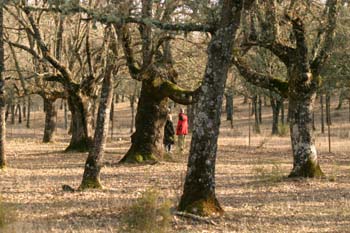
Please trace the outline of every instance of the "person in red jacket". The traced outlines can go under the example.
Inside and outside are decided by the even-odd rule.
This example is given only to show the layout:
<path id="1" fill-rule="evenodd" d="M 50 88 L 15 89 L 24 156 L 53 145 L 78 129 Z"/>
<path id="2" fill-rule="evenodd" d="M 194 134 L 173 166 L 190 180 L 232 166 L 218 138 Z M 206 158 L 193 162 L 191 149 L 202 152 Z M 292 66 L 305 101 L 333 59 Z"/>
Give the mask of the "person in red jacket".
<path id="1" fill-rule="evenodd" d="M 180 108 L 180 112 L 178 116 L 179 117 L 176 129 L 176 135 L 178 135 L 178 146 L 180 151 L 183 151 L 184 147 L 185 137 L 188 133 L 188 119 L 187 115 L 184 114 L 184 109 L 182 108 Z"/>

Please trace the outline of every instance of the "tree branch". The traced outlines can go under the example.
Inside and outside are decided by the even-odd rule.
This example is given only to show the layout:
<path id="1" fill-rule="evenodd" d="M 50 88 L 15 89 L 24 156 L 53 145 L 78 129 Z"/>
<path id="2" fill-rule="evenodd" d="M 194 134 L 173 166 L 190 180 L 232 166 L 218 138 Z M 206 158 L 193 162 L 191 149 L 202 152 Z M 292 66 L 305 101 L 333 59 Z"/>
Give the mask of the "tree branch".
<path id="1" fill-rule="evenodd" d="M 107 14 L 103 12 L 97 12 L 96 9 L 90 9 L 86 7 L 79 5 L 74 6 L 66 6 L 46 8 L 28 6 L 24 7 L 31 11 L 37 11 L 58 12 L 67 14 L 68 13 L 85 13 L 91 18 L 104 24 L 119 24 L 121 23 L 126 24 L 130 23 L 143 24 L 148 24 L 163 30 L 174 31 L 178 31 L 191 32 L 191 31 L 208 32 L 212 33 L 217 29 L 212 25 L 192 23 L 167 23 L 157 20 L 150 18 L 125 17 L 119 17 L 115 15 Z"/>
<path id="2" fill-rule="evenodd" d="M 326 6 L 328 9 L 328 23 L 325 30 L 323 43 L 320 47 L 319 52 L 314 54 L 317 54 L 311 63 L 311 68 L 315 76 L 316 75 L 317 76 L 320 72 L 321 67 L 325 62 L 329 56 L 333 45 L 334 33 L 336 27 L 337 21 L 337 16 L 339 9 L 339 0 L 327 0 Z"/>
<path id="3" fill-rule="evenodd" d="M 252 84 L 262 88 L 268 89 L 279 94 L 281 97 L 286 98 L 288 97 L 288 83 L 268 75 L 266 75 L 256 72 L 249 68 L 243 60 L 236 57 L 233 60 L 234 65 L 235 65 L 242 76 L 247 82 L 252 83 Z"/>
<path id="4" fill-rule="evenodd" d="M 127 63 L 128 68 L 131 76 L 133 79 L 138 80 L 140 79 L 139 75 L 140 73 L 140 69 L 141 68 L 137 67 L 136 62 L 134 57 L 134 53 L 133 49 L 131 45 L 131 38 L 129 30 L 127 26 L 126 25 L 118 24 L 113 24 L 114 27 L 120 41 L 121 41 L 124 53 Z"/>
<path id="5" fill-rule="evenodd" d="M 199 93 L 201 89 L 200 87 L 193 91 L 186 90 L 180 87 L 172 82 L 168 80 L 164 80 L 163 84 L 161 86 L 161 92 L 166 96 L 173 100 L 175 102 L 180 104 L 187 105 L 197 102 Z"/>

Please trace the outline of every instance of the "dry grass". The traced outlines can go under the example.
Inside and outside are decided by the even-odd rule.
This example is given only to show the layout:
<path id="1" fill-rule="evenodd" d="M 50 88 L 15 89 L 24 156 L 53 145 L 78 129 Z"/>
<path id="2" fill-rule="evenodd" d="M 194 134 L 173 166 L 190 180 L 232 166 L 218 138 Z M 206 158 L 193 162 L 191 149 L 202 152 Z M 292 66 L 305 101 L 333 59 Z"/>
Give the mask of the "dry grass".
<path id="1" fill-rule="evenodd" d="M 223 218 L 215 220 L 218 225 L 209 225 L 173 216 L 169 232 L 315 232 L 349 232 L 350 220 L 350 149 L 349 138 L 343 135 L 350 130 L 350 125 L 347 121 L 347 110 L 340 111 L 333 119 L 332 134 L 332 143 L 333 153 L 328 153 L 327 138 L 317 131 L 316 143 L 320 156 L 321 167 L 330 178 L 321 180 L 292 180 L 284 179 L 292 168 L 292 161 L 288 136 L 280 137 L 270 137 L 270 108 L 264 108 L 264 122 L 261 135 L 253 134 L 250 148 L 248 144 L 247 106 L 238 105 L 236 110 L 234 130 L 230 128 L 228 121 L 222 123 L 216 172 L 217 196 L 226 212 Z M 0 173 L 0 189 L 3 205 L 14 211 L 15 220 L 6 228 L 0 231 L 32 233 L 50 232 L 125 232 L 123 215 L 142 195 L 144 191 L 157 187 L 161 198 L 172 201 L 174 207 L 181 194 L 183 181 L 186 171 L 187 153 L 174 155 L 175 162 L 163 162 L 154 166 L 114 166 L 129 147 L 129 128 L 120 128 L 120 123 L 116 123 L 114 139 L 109 141 L 105 157 L 105 166 L 102 171 L 103 190 L 68 193 L 61 190 L 62 183 L 78 187 L 81 180 L 86 154 L 62 152 L 67 144 L 67 137 L 62 127 L 58 131 L 56 143 L 46 145 L 41 143 L 42 113 L 37 111 L 35 129 L 23 129 L 21 125 L 8 126 L 8 170 Z M 117 107 L 124 113 L 115 121 L 122 122 L 128 119 L 127 104 Z"/>

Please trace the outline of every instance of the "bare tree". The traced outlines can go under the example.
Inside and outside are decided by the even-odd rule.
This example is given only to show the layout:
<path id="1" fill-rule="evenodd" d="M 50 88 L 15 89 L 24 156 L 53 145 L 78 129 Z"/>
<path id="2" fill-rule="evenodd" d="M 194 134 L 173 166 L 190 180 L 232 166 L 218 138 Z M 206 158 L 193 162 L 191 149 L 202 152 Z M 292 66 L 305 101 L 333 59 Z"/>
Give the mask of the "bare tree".
<path id="1" fill-rule="evenodd" d="M 306 3 L 303 1 L 291 1 L 289 5 L 286 1 L 282 1 L 283 12 L 283 18 L 288 23 L 284 29 L 292 35 L 287 40 L 283 40 L 283 34 L 279 23 L 283 21 L 278 18 L 278 6 L 276 0 L 269 0 L 266 4 L 266 20 L 259 19 L 264 27 L 260 37 L 253 41 L 247 42 L 246 45 L 251 46 L 257 45 L 265 48 L 269 50 L 279 58 L 285 65 L 287 69 L 287 82 L 265 75 L 252 72 L 251 74 L 256 77 L 255 84 L 260 86 L 264 86 L 271 89 L 278 89 L 282 94 L 287 94 L 289 102 L 289 119 L 293 157 L 293 169 L 290 174 L 290 177 L 319 177 L 324 175 L 318 163 L 317 155 L 312 127 L 312 119 L 313 107 L 317 89 L 320 81 L 320 72 L 322 67 L 325 63 L 331 51 L 338 10 L 339 1 L 335 0 L 329 0 L 324 4 L 313 6 L 318 3 Z M 307 18 L 303 15 L 310 15 L 314 8 L 319 9 L 321 8 L 325 9 L 319 15 L 326 18 L 326 25 L 320 25 L 317 29 L 316 39 L 312 43 L 308 42 L 308 36 L 306 28 Z M 235 64 L 243 68 L 238 59 L 236 59 Z M 249 71 L 249 68 L 245 67 L 241 72 Z M 310 43 L 313 47 L 310 50 Z"/>

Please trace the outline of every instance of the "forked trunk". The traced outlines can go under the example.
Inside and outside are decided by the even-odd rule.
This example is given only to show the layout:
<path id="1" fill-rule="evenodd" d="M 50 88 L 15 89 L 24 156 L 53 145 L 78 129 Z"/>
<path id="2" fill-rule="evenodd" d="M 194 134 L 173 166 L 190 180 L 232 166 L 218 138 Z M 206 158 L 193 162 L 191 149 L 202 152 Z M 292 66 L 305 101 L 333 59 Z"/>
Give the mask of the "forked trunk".
<path id="1" fill-rule="evenodd" d="M 131 137 L 131 141 L 132 145 L 124 157 L 120 161 L 120 163 L 154 163 L 161 159 L 163 155 L 162 143 L 163 131 L 167 113 L 168 98 L 159 95 L 157 89 L 153 87 L 151 82 L 143 81 L 142 84 L 141 93 L 138 104 L 135 122 L 136 130 Z"/>
<path id="2" fill-rule="evenodd" d="M 110 117 L 111 108 L 111 104 L 113 99 L 113 85 L 111 73 L 113 67 L 109 67 L 109 68 L 104 77 L 102 86 L 100 102 L 98 110 L 96 125 L 94 136 L 93 144 L 89 152 L 89 154 L 85 164 L 85 166 L 82 183 L 79 188 L 80 190 L 89 189 L 99 189 L 103 187 L 100 183 L 100 173 L 102 160 L 107 137 Z"/>
<path id="3" fill-rule="evenodd" d="M 55 101 L 51 99 L 45 98 L 44 99 L 45 119 L 44 133 L 43 140 L 44 143 L 52 142 L 54 138 L 54 133 L 56 130 L 56 120 L 57 112 L 56 107 L 54 104 Z"/>

